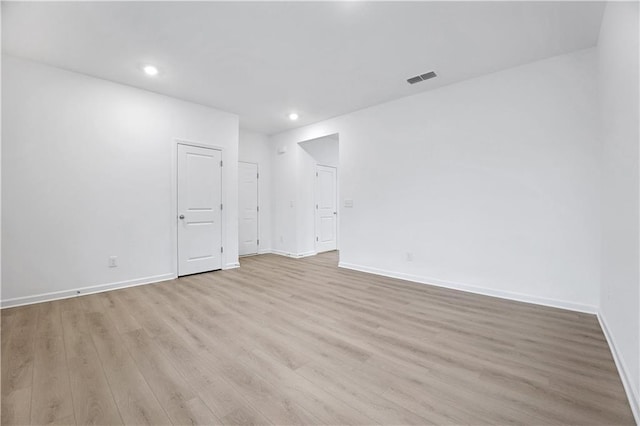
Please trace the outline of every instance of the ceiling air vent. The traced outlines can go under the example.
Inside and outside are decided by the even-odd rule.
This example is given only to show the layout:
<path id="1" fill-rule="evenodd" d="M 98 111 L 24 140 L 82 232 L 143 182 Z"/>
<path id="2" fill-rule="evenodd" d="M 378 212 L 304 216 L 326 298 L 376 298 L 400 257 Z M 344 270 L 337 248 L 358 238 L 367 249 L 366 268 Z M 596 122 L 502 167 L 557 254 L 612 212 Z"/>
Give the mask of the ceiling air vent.
<path id="1" fill-rule="evenodd" d="M 410 84 L 415 84 L 419 82 L 434 78 L 437 76 L 435 72 L 432 71 L 421 75 L 414 76 L 406 80 Z"/>

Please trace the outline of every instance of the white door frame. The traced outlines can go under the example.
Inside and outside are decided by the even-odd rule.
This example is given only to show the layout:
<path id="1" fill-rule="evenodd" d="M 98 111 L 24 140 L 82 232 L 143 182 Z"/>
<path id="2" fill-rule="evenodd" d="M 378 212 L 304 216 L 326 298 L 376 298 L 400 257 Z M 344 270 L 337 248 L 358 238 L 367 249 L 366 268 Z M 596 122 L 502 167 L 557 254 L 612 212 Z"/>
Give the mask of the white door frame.
<path id="1" fill-rule="evenodd" d="M 339 196 L 338 192 L 339 184 L 339 175 L 337 166 L 316 163 L 315 168 L 316 178 L 318 171 L 318 166 L 327 167 L 332 168 L 336 170 L 335 198 L 336 218 L 336 231 L 335 235 L 336 243 L 336 250 L 339 250 L 339 220 L 340 215 L 339 208 Z M 317 209 L 315 208 L 318 204 L 318 185 L 317 180 L 314 180 L 314 249 L 317 255 L 318 251 L 318 242 L 315 238 L 318 234 L 317 213 L 318 215 Z"/>
<path id="2" fill-rule="evenodd" d="M 255 254 L 251 254 L 239 256 L 240 257 L 252 256 L 255 255 L 260 254 L 260 247 L 259 243 L 260 237 L 260 219 L 261 215 L 260 206 L 260 191 L 259 164 L 258 162 L 240 161 L 239 159 L 238 163 L 255 164 L 256 166 L 256 171 L 258 175 L 256 183 L 257 187 L 257 200 L 256 200 L 258 208 L 256 221 L 257 223 L 257 238 L 258 242 L 257 247 L 257 251 Z"/>
<path id="3" fill-rule="evenodd" d="M 178 203 L 177 199 L 178 195 L 178 175 L 177 171 L 178 165 L 178 145 L 184 145 L 196 147 L 216 150 L 220 151 L 222 161 L 225 162 L 224 151 L 222 147 L 210 144 L 182 139 L 174 138 L 172 146 L 172 150 L 171 157 L 172 161 L 171 192 L 171 209 L 170 213 L 171 223 L 172 253 L 174 269 L 173 277 L 177 279 L 179 270 L 178 245 Z M 226 237 L 226 214 L 224 208 L 221 215 L 221 238 L 222 246 L 225 247 Z M 226 203 L 226 199 L 224 187 L 224 165 L 221 171 L 221 199 L 224 206 Z M 221 252 L 221 268 L 224 269 L 226 264 L 226 252 Z"/>

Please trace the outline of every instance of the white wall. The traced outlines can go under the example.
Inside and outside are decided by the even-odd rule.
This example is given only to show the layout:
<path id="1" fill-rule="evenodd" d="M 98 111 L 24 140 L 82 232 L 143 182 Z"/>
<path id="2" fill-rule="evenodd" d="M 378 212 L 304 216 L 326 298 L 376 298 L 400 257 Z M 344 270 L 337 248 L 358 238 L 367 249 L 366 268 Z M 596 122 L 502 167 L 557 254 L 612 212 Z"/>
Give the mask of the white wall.
<path id="1" fill-rule="evenodd" d="M 340 142 L 340 199 L 354 199 L 354 208 L 341 208 L 341 265 L 421 281 L 594 312 L 599 302 L 600 253 L 600 146 L 598 138 L 599 113 L 596 92 L 596 56 L 593 48 L 493 74 L 387 103 L 271 137 L 274 148 L 288 147 L 287 153 L 275 156 L 274 180 L 279 186 L 274 193 L 274 236 L 285 235 L 281 250 L 302 253 L 312 246 L 314 241 L 290 240 L 292 217 L 301 217 L 308 207 L 289 202 L 306 189 L 296 187 L 296 168 L 299 161 L 299 142 L 339 132 Z M 407 252 L 412 253 L 413 261 L 407 261 Z"/>
<path id="2" fill-rule="evenodd" d="M 259 172 L 258 192 L 260 210 L 258 218 L 259 222 L 259 253 L 271 252 L 272 242 L 271 234 L 272 222 L 271 214 L 272 210 L 271 202 L 272 196 L 272 168 L 273 154 L 267 135 L 243 129 L 240 129 L 239 138 L 239 161 L 249 162 L 258 164 Z"/>
<path id="3" fill-rule="evenodd" d="M 337 167 L 339 166 L 339 135 L 336 134 L 307 141 L 301 142 L 299 144 L 312 158 L 316 164 Z"/>
<path id="4" fill-rule="evenodd" d="M 601 317 L 612 341 L 623 375 L 628 377 L 627 387 L 631 388 L 635 401 L 636 419 L 640 421 L 639 413 L 640 363 L 639 351 L 640 337 L 640 303 L 639 196 L 639 94 L 638 40 L 639 34 L 638 2 L 616 2 L 607 4 L 601 28 L 598 46 L 598 60 L 600 99 L 602 112 L 603 168 L 603 250 L 601 304 Z"/>
<path id="5" fill-rule="evenodd" d="M 294 255 L 298 252 L 296 239 L 297 231 L 297 225 L 293 225 L 297 222 L 296 209 L 298 192 L 296 183 L 298 158 L 299 152 L 295 142 L 289 142 L 281 144 L 274 143 L 270 137 L 270 143 L 273 157 L 272 168 L 273 172 L 272 181 L 272 250 L 277 253 Z"/>
<path id="6" fill-rule="evenodd" d="M 2 173 L 2 166 L 1 168 L 2 160 L 1 161 L 2 153 L 2 120 L 2 107 L 0 101 L 0 233 L 1 235 L 2 223 L 2 214 L 1 216 L 2 208 L 2 189 L 2 181 L 1 177 Z M 0 236 L 0 301 L 3 300 L 2 297 L 2 259 L 1 252 L 2 240 Z M 0 75 L 1 77 L 3 73 L 2 66 L 2 62 L 0 59 Z M 2 93 L 2 79 L 0 78 L 0 98 Z M 0 5 L 0 22 L 2 22 L 2 8 Z M 2 46 L 2 39 L 1 34 L 2 32 L 0 28 L 0 46 Z"/>
<path id="7" fill-rule="evenodd" d="M 72 295 L 74 289 L 91 286 L 109 287 L 168 278 L 176 274 L 175 234 L 176 224 L 172 188 L 172 169 L 174 165 L 174 137 L 223 147 L 223 200 L 225 207 L 223 238 L 225 246 L 223 265 L 229 267 L 237 264 L 237 194 L 238 120 L 237 116 L 164 96 L 11 57 L 3 57 L 2 130 L 2 240 L 3 252 L 2 287 L 3 305 L 39 300 L 37 295 L 56 293 L 40 298 Z M 119 267 L 107 268 L 108 256 L 118 256 Z"/>

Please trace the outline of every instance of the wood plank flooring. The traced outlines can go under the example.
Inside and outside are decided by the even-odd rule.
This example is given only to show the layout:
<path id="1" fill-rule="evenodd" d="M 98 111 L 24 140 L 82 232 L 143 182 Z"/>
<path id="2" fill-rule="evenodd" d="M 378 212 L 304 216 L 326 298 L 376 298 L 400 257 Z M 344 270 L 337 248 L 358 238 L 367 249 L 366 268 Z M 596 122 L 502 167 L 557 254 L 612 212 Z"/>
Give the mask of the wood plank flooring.
<path id="1" fill-rule="evenodd" d="M 296 260 L 270 254 L 242 259 L 240 269 L 190 276 L 173 281 L 11 309 L 2 310 L 2 424 L 160 424 L 368 425 L 433 424 L 630 425 L 634 421 L 608 346 L 595 316 L 431 287 L 337 268 L 336 252 Z"/>

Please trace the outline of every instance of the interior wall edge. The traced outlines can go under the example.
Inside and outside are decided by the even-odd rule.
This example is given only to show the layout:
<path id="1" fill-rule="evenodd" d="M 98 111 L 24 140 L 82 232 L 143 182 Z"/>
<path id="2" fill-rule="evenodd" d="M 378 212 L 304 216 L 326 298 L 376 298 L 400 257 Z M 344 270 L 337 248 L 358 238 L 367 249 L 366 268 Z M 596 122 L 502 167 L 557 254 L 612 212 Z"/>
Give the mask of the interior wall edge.
<path id="1" fill-rule="evenodd" d="M 342 268 L 364 272 L 382 276 L 410 281 L 415 283 L 429 285 L 463 291 L 471 293 L 500 298 L 515 301 L 557 308 L 569 310 L 577 312 L 592 314 L 597 314 L 598 310 L 597 306 L 556 299 L 545 298 L 527 294 L 497 290 L 485 287 L 457 282 L 453 282 L 434 278 L 379 269 L 367 266 L 343 262 L 341 262 L 337 265 Z"/>
<path id="2" fill-rule="evenodd" d="M 76 297 L 131 287 L 162 282 L 178 278 L 174 272 L 163 274 L 129 280 L 78 288 L 19 297 L 3 300 L 0 301 L 0 309 L 15 307 Z"/>
<path id="3" fill-rule="evenodd" d="M 611 334 L 603 311 L 597 311 L 597 317 L 611 352 L 629 402 L 636 424 L 640 425 L 640 395 L 637 389 L 634 389 L 629 373 L 623 358 L 620 355 L 612 333 Z"/>

